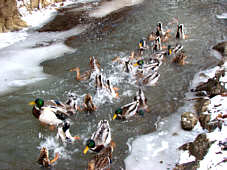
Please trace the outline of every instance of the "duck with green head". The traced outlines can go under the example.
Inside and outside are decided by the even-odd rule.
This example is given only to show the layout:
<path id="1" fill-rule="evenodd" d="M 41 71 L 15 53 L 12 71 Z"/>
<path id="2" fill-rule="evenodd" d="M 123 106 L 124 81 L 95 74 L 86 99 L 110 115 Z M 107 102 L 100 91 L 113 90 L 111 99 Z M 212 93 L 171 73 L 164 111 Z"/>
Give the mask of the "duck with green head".
<path id="1" fill-rule="evenodd" d="M 36 99 L 36 100 L 29 103 L 29 105 L 32 105 L 33 107 L 32 112 L 35 117 L 41 122 L 49 125 L 53 125 L 56 126 L 63 123 L 66 118 L 67 117 L 63 114 L 62 113 L 62 109 L 54 106 L 44 106 L 44 100 L 39 98 Z"/>
<path id="2" fill-rule="evenodd" d="M 111 140 L 111 133 L 109 124 L 107 120 L 102 120 L 98 123 L 97 130 L 92 134 L 91 138 L 87 140 L 86 146 L 83 152 L 85 154 L 86 154 L 88 150 L 94 151 L 95 152 L 99 152 L 104 148 L 105 148 L 110 144 Z"/>
<path id="3" fill-rule="evenodd" d="M 113 120 L 117 118 L 120 119 L 128 119 L 136 115 L 139 104 L 139 103 L 138 99 L 137 101 L 132 102 L 121 107 L 116 110 L 112 119 L 113 119 Z"/>

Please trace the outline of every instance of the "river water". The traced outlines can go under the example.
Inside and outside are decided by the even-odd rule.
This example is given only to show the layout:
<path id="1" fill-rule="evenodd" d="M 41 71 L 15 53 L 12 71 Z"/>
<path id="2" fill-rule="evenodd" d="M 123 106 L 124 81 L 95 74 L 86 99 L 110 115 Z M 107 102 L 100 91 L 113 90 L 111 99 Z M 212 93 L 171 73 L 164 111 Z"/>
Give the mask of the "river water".
<path id="1" fill-rule="evenodd" d="M 124 159 L 130 154 L 128 146 L 128 140 L 145 134 L 149 134 L 155 131 L 155 121 L 163 119 L 175 113 L 184 103 L 184 95 L 188 90 L 190 83 L 195 73 L 201 70 L 213 66 L 219 62 L 212 56 L 211 47 L 218 42 L 226 40 L 227 32 L 227 24 L 226 20 L 218 20 L 215 16 L 227 11 L 227 6 L 225 1 L 209 0 L 186 1 L 180 0 L 145 0 L 143 3 L 121 9 L 122 16 L 117 19 L 110 21 L 108 30 L 104 32 L 94 31 L 90 33 L 88 37 L 82 36 L 71 41 L 71 45 L 74 49 L 69 48 L 62 44 L 53 44 L 49 48 L 43 47 L 32 49 L 33 46 L 28 44 L 43 38 L 42 42 L 48 41 L 48 37 L 61 36 L 61 34 L 42 33 L 38 33 L 33 30 L 27 30 L 30 36 L 26 39 L 18 43 L 0 50 L 2 56 L 1 63 L 3 79 L 2 82 L 7 81 L 7 75 L 12 83 L 9 89 L 0 96 L 0 169 L 40 169 L 36 161 L 39 155 L 39 150 L 41 146 L 46 146 L 50 151 L 50 155 L 53 156 L 54 152 L 60 152 L 60 157 L 53 169 L 85 169 L 87 166 L 87 162 L 93 155 L 88 153 L 85 157 L 82 152 L 86 142 L 96 128 L 97 124 L 101 119 L 109 119 L 112 132 L 112 138 L 117 144 L 113 157 L 112 169 L 125 169 Z M 189 38 L 181 42 L 184 46 L 188 64 L 184 66 L 177 66 L 171 63 L 169 57 L 162 65 L 159 72 L 161 75 L 157 85 L 153 87 L 144 87 L 144 91 L 151 111 L 143 116 L 127 121 L 112 121 L 111 118 L 115 109 L 131 101 L 139 87 L 132 83 L 117 65 L 115 65 L 110 61 L 116 56 L 125 56 L 129 55 L 131 51 L 137 48 L 138 41 L 143 37 L 146 37 L 148 33 L 154 30 L 158 21 L 162 22 L 165 28 L 173 30 L 172 36 L 175 37 L 176 25 L 176 19 L 185 26 L 185 33 L 189 35 Z M 98 108 L 97 112 L 89 115 L 83 112 L 71 117 L 72 126 L 70 130 L 73 135 L 78 135 L 82 140 L 71 145 L 64 146 L 61 141 L 55 139 L 56 131 L 50 131 L 48 128 L 41 126 L 31 113 L 31 108 L 27 103 L 38 97 L 44 98 L 46 100 L 51 99 L 66 100 L 67 92 L 74 92 L 82 99 L 87 92 L 91 93 Z M 121 99 L 108 99 L 97 96 L 95 88 L 92 82 L 79 82 L 75 80 L 75 74 L 68 71 L 70 68 L 79 66 L 83 72 L 89 68 L 88 61 L 88 56 L 96 56 L 101 64 L 103 73 L 112 80 L 114 85 L 120 88 L 119 94 Z M 8 73 L 9 68 L 17 68 L 17 65 L 7 64 L 11 60 L 15 63 L 20 63 L 24 70 L 16 69 Z M 172 40 L 166 44 L 176 45 L 176 40 Z M 22 80 L 27 75 L 32 82 Z M 83 29 L 83 25 L 76 34 L 80 33 Z M 41 63 L 41 66 L 32 62 Z M 42 55 L 42 58 L 36 59 Z M 45 74 L 42 72 L 42 67 Z"/>

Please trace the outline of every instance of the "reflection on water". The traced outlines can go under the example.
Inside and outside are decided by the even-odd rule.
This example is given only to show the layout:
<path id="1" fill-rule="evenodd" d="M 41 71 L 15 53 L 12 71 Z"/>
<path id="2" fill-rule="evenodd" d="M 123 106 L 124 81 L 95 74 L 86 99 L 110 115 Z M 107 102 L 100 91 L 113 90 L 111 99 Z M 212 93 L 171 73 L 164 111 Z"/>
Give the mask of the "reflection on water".
<path id="1" fill-rule="evenodd" d="M 32 168 L 36 169 L 40 166 L 35 163 L 39 154 L 39 147 L 43 145 L 63 147 L 64 153 L 69 155 L 71 159 L 60 159 L 55 166 L 56 169 L 85 169 L 87 162 L 91 155 L 84 156 L 82 153 L 85 143 L 95 129 L 100 119 L 106 119 L 110 121 L 110 125 L 112 129 L 112 137 L 117 145 L 113 159 L 113 169 L 124 168 L 124 160 L 128 154 L 128 150 L 127 141 L 139 135 L 150 133 L 155 130 L 155 123 L 158 117 L 163 118 L 175 112 L 178 107 L 183 105 L 184 101 L 184 95 L 194 74 L 200 70 L 213 65 L 219 61 L 209 55 L 211 46 L 222 40 L 226 39 L 226 24 L 216 19 L 216 14 L 220 14 L 227 10 L 225 6 L 220 2 L 210 0 L 204 1 L 176 1 L 164 0 L 160 1 L 148 0 L 141 5 L 131 8 L 127 13 L 122 22 L 114 22 L 114 29 L 100 40 L 90 39 L 92 40 L 76 39 L 71 44 L 77 48 L 75 53 L 51 60 L 46 61 L 41 64 L 44 68 L 44 72 L 54 75 L 46 80 L 24 87 L 13 93 L 0 97 L 0 107 L 1 111 L 0 116 L 0 143 L 1 149 L 0 156 L 1 168 L 10 169 Z M 185 51 L 188 56 L 187 61 L 190 63 L 183 67 L 177 66 L 170 63 L 171 59 L 167 58 L 166 62 L 162 65 L 159 71 L 161 75 L 159 80 L 157 86 L 144 88 L 151 111 L 142 117 L 137 117 L 134 119 L 126 121 L 111 121 L 112 114 L 116 108 L 131 101 L 137 90 L 137 86 L 130 83 L 127 78 L 118 67 L 113 67 L 111 63 L 111 59 L 116 56 L 127 56 L 136 46 L 141 37 L 146 37 L 149 32 L 155 27 L 158 21 L 162 21 L 165 27 L 175 31 L 177 25 L 173 22 L 177 20 L 185 25 L 185 32 L 189 35 L 189 39 L 181 42 L 184 46 Z M 65 102 L 67 92 L 75 92 L 82 101 L 84 94 L 90 92 L 94 97 L 96 94 L 96 89 L 87 82 L 79 82 L 74 79 L 75 75 L 67 70 L 79 66 L 83 72 L 89 68 L 88 59 L 89 56 L 96 56 L 102 67 L 105 75 L 113 80 L 113 84 L 120 88 L 120 99 L 104 100 L 104 104 L 99 104 L 98 111 L 93 114 L 88 115 L 84 113 L 79 113 L 71 118 L 73 123 L 71 133 L 81 137 L 81 141 L 64 147 L 61 145 L 60 141 L 54 141 L 55 132 L 50 132 L 46 127 L 42 127 L 36 119 L 32 116 L 30 107 L 26 104 L 35 98 L 40 97 L 46 99 L 57 99 Z M 176 41 L 171 41 L 170 44 L 175 45 Z M 98 97 L 95 102 L 99 102 Z M 40 132 L 43 137 L 39 137 Z"/>

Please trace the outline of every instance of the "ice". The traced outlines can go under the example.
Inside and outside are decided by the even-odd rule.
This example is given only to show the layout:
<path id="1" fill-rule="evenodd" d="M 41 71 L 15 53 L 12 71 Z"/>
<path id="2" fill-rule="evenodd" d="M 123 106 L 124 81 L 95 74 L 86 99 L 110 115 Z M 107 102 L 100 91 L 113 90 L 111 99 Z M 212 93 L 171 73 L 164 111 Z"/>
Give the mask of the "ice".
<path id="1" fill-rule="evenodd" d="M 219 19 L 227 19 L 227 13 L 222 13 L 221 15 L 217 15 L 215 16 Z"/>
<path id="2" fill-rule="evenodd" d="M 89 16 L 92 17 L 100 18 L 105 16 L 109 14 L 114 11 L 116 11 L 124 7 L 128 6 L 132 6 L 143 2 L 143 0 L 117 0 L 113 1 L 109 1 L 103 2 L 101 6 L 100 6 L 96 9 L 95 10 L 91 10 L 91 12 L 89 12 Z"/>
<path id="3" fill-rule="evenodd" d="M 147 135 L 141 136 L 137 138 L 132 142 L 130 155 L 125 159 L 126 169 L 129 170 L 145 170 L 149 169 L 162 170 L 169 168 L 172 169 L 179 160 L 180 158 L 180 152 L 178 152 L 178 148 L 182 145 L 187 142 L 191 142 L 197 135 L 203 131 L 198 123 L 192 132 L 182 130 L 180 124 L 180 113 L 190 110 L 190 107 L 186 106 L 179 109 L 177 113 L 169 117 L 162 120 L 158 124 L 158 128 L 156 132 Z"/>
<path id="4" fill-rule="evenodd" d="M 43 73 L 43 70 L 39 63 L 49 59 L 53 59 L 61 56 L 67 53 L 72 53 L 76 50 L 64 45 L 63 40 L 70 36 L 79 34 L 84 31 L 88 27 L 84 26 L 78 26 L 68 31 L 49 33 L 29 32 L 25 40 L 22 40 L 8 47 L 3 48 L 0 52 L 0 61 L 1 65 L 0 76 L 1 76 L 0 83 L 1 81 L 0 90 L 0 94 L 3 94 L 9 91 L 15 90 L 16 87 L 20 87 L 25 85 L 49 77 Z"/>

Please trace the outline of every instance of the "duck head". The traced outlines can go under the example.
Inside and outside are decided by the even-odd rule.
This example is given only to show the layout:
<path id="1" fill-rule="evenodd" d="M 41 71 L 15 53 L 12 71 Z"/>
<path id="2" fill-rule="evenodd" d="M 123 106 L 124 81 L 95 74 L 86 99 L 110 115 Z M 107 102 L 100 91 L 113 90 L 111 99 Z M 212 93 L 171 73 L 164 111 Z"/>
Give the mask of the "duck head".
<path id="1" fill-rule="evenodd" d="M 115 112 L 113 118 L 111 119 L 115 120 L 116 119 L 118 115 L 122 115 L 123 111 L 121 108 L 118 108 Z"/>
<path id="2" fill-rule="evenodd" d="M 168 50 L 167 54 L 170 55 L 172 54 L 172 50 L 171 45 L 168 45 Z"/>
<path id="3" fill-rule="evenodd" d="M 134 64 L 132 65 L 134 66 L 143 66 L 144 62 L 144 60 L 139 60 Z"/>
<path id="4" fill-rule="evenodd" d="M 39 108 L 40 110 L 44 105 L 44 100 L 39 98 L 36 99 L 36 100 L 29 103 L 29 105 L 35 106 Z"/>
<path id="5" fill-rule="evenodd" d="M 86 146 L 83 152 L 85 155 L 90 148 L 93 148 L 97 145 L 95 145 L 95 141 L 91 139 L 87 140 Z"/>

